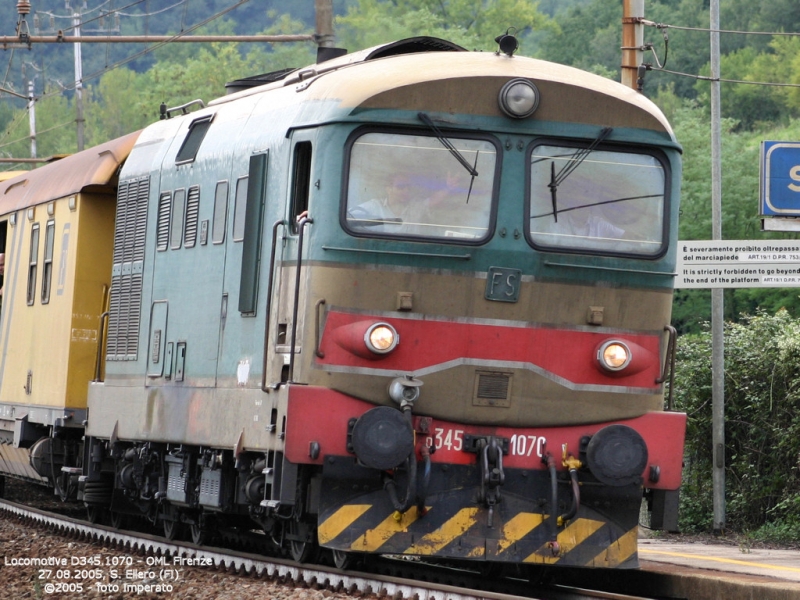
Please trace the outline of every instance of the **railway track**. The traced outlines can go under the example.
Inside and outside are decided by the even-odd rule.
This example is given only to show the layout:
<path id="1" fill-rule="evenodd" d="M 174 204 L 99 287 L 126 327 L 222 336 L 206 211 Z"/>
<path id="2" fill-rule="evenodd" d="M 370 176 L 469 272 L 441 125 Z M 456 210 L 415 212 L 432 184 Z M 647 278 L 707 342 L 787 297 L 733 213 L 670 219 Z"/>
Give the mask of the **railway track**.
<path id="1" fill-rule="evenodd" d="M 169 541 L 153 535 L 92 524 L 70 517 L 0 499 L 0 515 L 4 518 L 14 518 L 62 537 L 116 548 L 120 552 L 103 562 L 95 556 L 74 556 L 66 564 L 53 557 L 25 556 L 4 557 L 6 567 L 49 560 L 50 564 L 33 564 L 40 572 L 47 571 L 56 592 L 79 595 L 78 582 L 83 582 L 101 595 L 128 591 L 139 596 L 144 591 L 160 593 L 169 598 L 171 589 L 180 589 L 180 571 L 186 567 L 201 567 L 223 573 L 225 577 L 246 577 L 277 582 L 290 586 L 329 590 L 351 596 L 400 600 L 509 600 L 539 598 L 546 600 L 622 599 L 639 600 L 643 598 L 559 585 L 537 586 L 521 579 L 488 577 L 480 573 L 404 560 L 382 559 L 364 565 L 364 572 L 344 571 L 323 565 L 302 565 L 291 561 L 222 548 L 199 547 L 189 543 Z"/>

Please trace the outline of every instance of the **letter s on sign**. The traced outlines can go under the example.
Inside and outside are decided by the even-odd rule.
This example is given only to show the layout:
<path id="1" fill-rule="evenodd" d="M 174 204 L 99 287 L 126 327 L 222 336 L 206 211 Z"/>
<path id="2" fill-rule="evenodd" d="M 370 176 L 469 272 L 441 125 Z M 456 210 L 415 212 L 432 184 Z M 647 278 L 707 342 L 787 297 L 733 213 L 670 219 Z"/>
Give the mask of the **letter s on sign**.
<path id="1" fill-rule="evenodd" d="M 800 165 L 796 165 L 790 169 L 789 174 L 790 178 L 795 182 L 800 183 Z M 800 185 L 793 184 L 789 184 L 787 187 L 793 191 L 800 192 Z"/>

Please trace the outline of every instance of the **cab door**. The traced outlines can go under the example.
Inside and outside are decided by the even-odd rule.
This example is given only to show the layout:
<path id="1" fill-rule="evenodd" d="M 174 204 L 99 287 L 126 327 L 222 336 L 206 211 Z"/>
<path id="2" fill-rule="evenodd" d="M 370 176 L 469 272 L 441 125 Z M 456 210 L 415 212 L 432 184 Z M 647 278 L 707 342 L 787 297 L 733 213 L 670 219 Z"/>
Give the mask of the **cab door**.
<path id="1" fill-rule="evenodd" d="M 274 327 L 271 344 L 275 353 L 275 359 L 271 363 L 273 372 L 269 375 L 282 381 L 298 381 L 299 367 L 304 350 L 302 342 L 305 324 L 304 316 L 307 297 L 309 268 L 304 263 L 313 224 L 308 218 L 312 184 L 314 132 L 306 131 L 294 132 L 292 136 L 289 171 L 291 175 L 286 204 L 285 224 L 282 243 L 276 255 L 276 263 L 273 267 L 277 283 L 272 310 Z M 303 248 L 301 260 L 298 262 L 298 250 L 302 242 Z M 291 355 L 294 347 L 294 361 Z"/>

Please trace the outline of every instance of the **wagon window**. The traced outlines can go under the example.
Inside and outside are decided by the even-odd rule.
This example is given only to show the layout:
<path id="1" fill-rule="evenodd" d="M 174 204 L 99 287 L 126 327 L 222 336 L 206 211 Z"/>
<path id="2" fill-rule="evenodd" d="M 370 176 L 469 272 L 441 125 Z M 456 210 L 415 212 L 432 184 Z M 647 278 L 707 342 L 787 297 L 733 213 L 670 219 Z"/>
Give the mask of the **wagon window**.
<path id="1" fill-rule="evenodd" d="M 50 299 L 52 274 L 54 239 L 55 224 L 53 220 L 49 220 L 46 225 L 43 271 L 41 298 L 42 304 L 48 304 Z"/>
<path id="2" fill-rule="evenodd" d="M 212 243 L 217 244 L 223 243 L 225 239 L 225 232 L 227 219 L 228 185 L 228 181 L 222 181 L 217 183 L 215 195 L 212 230 Z"/>
<path id="3" fill-rule="evenodd" d="M 529 188 L 529 236 L 535 247 L 595 252 L 606 254 L 656 256 L 662 252 L 665 233 L 665 204 L 667 181 L 665 165 L 656 155 L 600 149 L 586 152 L 586 147 L 541 144 L 533 147 L 530 155 Z"/>
<path id="4" fill-rule="evenodd" d="M 452 138 L 442 141 L 434 136 L 371 132 L 358 137 L 350 148 L 346 204 L 344 208 L 343 225 L 353 234 L 380 237 L 431 238 L 460 243 L 477 243 L 487 238 L 490 228 L 497 156 L 497 149 L 490 140 Z M 446 148 L 444 141 L 450 142 L 454 149 Z"/>
<path id="5" fill-rule="evenodd" d="M 175 249 L 180 248 L 182 243 L 185 212 L 185 189 L 179 189 L 174 192 L 172 207 L 170 239 L 170 248 Z"/>
<path id="6" fill-rule="evenodd" d="M 30 306 L 34 305 L 38 266 L 38 255 L 39 243 L 40 225 L 34 222 L 31 229 L 31 235 L 28 278 L 27 287 L 27 304 Z"/>

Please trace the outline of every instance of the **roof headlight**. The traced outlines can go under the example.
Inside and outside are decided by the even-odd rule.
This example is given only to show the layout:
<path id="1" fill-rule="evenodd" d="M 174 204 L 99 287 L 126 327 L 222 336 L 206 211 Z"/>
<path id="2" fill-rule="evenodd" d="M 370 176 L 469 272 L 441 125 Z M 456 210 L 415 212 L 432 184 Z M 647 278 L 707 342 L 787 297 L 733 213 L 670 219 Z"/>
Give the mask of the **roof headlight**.
<path id="1" fill-rule="evenodd" d="M 601 367 L 609 371 L 618 372 L 624 369 L 630 364 L 632 358 L 630 349 L 625 343 L 615 340 L 611 340 L 602 344 L 598 350 L 597 360 Z"/>
<path id="2" fill-rule="evenodd" d="M 371 352 L 378 354 L 386 354 L 392 351 L 399 344 L 399 336 L 396 330 L 390 325 L 384 322 L 380 322 L 374 324 L 368 328 L 364 336 L 364 340 L 367 347 Z"/>
<path id="3" fill-rule="evenodd" d="M 524 118 L 530 116 L 538 107 L 540 96 L 537 88 L 533 83 L 525 79 L 518 78 L 508 81 L 502 88 L 499 94 L 499 105 L 502 111 L 507 115 L 514 118 Z"/>

